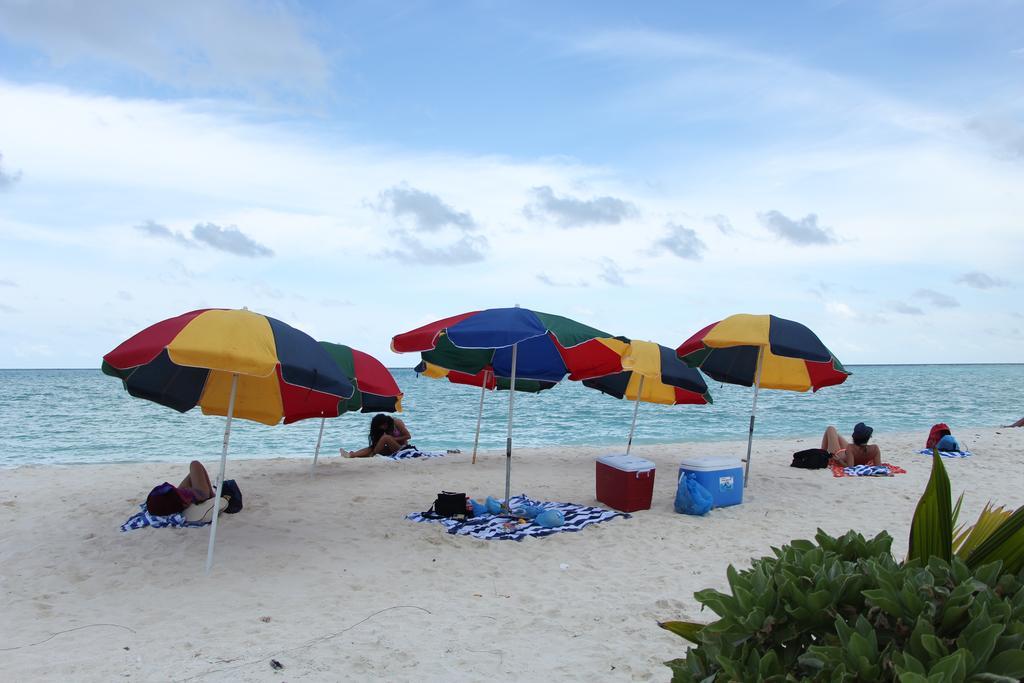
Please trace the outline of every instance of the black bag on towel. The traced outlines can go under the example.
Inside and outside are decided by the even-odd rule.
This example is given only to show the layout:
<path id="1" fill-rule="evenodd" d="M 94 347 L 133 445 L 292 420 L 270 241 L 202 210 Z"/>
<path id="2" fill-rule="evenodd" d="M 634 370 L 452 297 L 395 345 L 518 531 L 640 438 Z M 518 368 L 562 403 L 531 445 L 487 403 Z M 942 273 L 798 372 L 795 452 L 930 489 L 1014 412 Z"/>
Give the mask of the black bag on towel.
<path id="1" fill-rule="evenodd" d="M 224 512 L 232 514 L 239 512 L 243 508 L 242 495 L 234 479 L 224 481 L 222 487 L 222 496 L 228 497 L 229 501 L 227 506 Z"/>
<path id="2" fill-rule="evenodd" d="M 792 467 L 808 469 L 821 469 L 827 467 L 830 459 L 830 455 L 827 450 L 816 448 L 812 448 L 793 453 Z"/>
<path id="3" fill-rule="evenodd" d="M 442 491 L 438 495 L 434 503 L 432 510 L 438 516 L 443 517 L 466 516 L 467 512 L 467 498 L 465 493 L 457 493 Z"/>

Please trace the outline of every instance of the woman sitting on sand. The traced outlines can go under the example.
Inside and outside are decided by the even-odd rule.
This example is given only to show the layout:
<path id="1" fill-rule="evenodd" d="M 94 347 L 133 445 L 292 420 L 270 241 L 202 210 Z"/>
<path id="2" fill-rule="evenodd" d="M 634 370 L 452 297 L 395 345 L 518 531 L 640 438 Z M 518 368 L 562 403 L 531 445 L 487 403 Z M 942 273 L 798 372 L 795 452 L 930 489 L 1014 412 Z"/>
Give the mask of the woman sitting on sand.
<path id="1" fill-rule="evenodd" d="M 402 420 L 383 414 L 377 414 L 371 420 L 369 432 L 369 446 L 350 453 L 343 448 L 339 450 L 343 457 L 368 457 L 376 455 L 392 455 L 407 445 L 412 436 Z"/>
<path id="2" fill-rule="evenodd" d="M 821 448 L 828 451 L 834 461 L 844 466 L 867 465 L 881 465 L 880 448 L 876 445 L 867 445 L 874 430 L 861 421 L 855 425 L 852 434 L 852 443 L 847 442 L 837 431 L 834 426 L 827 427 L 822 439 Z"/>

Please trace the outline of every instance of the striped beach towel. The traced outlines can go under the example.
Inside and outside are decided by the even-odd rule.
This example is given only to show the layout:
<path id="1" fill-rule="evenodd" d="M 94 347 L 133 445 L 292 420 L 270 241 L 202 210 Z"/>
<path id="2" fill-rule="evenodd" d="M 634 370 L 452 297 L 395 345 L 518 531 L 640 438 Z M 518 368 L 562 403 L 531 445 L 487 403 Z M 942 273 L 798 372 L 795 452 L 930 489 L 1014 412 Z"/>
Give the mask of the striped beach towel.
<path id="1" fill-rule="evenodd" d="M 561 527 L 547 528 L 530 521 L 519 523 L 518 519 L 506 516 L 488 515 L 471 518 L 465 521 L 429 516 L 424 513 L 413 513 L 406 516 L 409 520 L 417 522 L 436 522 L 442 524 L 450 534 L 461 535 L 490 540 L 513 540 L 520 541 L 527 537 L 541 537 L 563 532 L 577 532 L 587 526 L 619 517 L 630 518 L 629 514 L 596 507 L 591 507 L 568 503 L 534 501 L 525 495 L 511 497 L 510 506 L 513 510 L 528 506 L 559 510 L 564 516 L 565 522 Z"/>
<path id="2" fill-rule="evenodd" d="M 884 463 L 879 466 L 865 465 L 860 465 L 849 467 L 845 467 L 834 461 L 829 464 L 834 477 L 840 477 L 889 476 L 906 473 L 906 470 L 894 465 L 888 463 Z"/>
<path id="3" fill-rule="evenodd" d="M 198 527 L 205 526 L 209 522 L 188 522 L 181 513 L 177 513 L 167 516 L 151 515 L 148 511 L 146 504 L 141 503 L 139 512 L 129 518 L 120 528 L 122 532 L 148 527 L 157 528 L 167 528 Z"/>
<path id="4" fill-rule="evenodd" d="M 939 451 L 940 456 L 947 458 L 962 458 L 971 457 L 973 454 L 969 451 L 943 451 Z M 917 452 L 924 455 L 932 455 L 932 449 L 923 449 Z"/>
<path id="5" fill-rule="evenodd" d="M 395 461 L 418 458 L 440 458 L 449 454 L 445 451 L 422 451 L 412 446 L 408 446 L 391 455 L 384 455 L 378 456 Z"/>

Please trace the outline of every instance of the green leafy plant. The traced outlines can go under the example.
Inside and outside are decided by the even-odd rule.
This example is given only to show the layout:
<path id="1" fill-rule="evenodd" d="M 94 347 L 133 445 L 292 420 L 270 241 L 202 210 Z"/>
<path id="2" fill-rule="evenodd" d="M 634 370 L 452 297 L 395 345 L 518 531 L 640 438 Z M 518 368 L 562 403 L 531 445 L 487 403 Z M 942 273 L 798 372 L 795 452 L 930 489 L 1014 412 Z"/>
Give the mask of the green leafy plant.
<path id="1" fill-rule="evenodd" d="M 973 568 L 996 561 L 1002 561 L 1005 572 L 1016 573 L 1024 569 L 1024 505 L 1012 513 L 1002 508 L 987 504 L 973 525 L 954 530 L 962 501 L 962 494 L 954 509 L 950 503 L 950 486 L 947 472 L 936 448 L 933 452 L 932 473 L 925 491 L 918 503 L 912 522 L 907 560 L 919 559 L 926 561 L 935 556 L 949 561 L 954 553 Z"/>
<path id="2" fill-rule="evenodd" d="M 674 671 L 673 681 L 904 681 L 908 683 L 979 681 L 1017 681 L 1024 676 L 1024 507 L 1013 513 L 988 505 L 973 526 L 954 530 L 961 503 L 951 505 L 949 479 L 936 452 L 931 477 L 913 518 L 908 559 L 901 564 L 891 555 L 892 537 L 884 532 L 870 540 L 852 531 L 836 539 L 819 530 L 813 541 L 796 540 L 780 548 L 772 548 L 773 556 L 756 559 L 748 570 L 726 569 L 730 593 L 706 589 L 695 594 L 696 599 L 719 617 L 709 625 L 677 621 L 659 624 L 694 644 L 685 657 L 665 663 Z"/>

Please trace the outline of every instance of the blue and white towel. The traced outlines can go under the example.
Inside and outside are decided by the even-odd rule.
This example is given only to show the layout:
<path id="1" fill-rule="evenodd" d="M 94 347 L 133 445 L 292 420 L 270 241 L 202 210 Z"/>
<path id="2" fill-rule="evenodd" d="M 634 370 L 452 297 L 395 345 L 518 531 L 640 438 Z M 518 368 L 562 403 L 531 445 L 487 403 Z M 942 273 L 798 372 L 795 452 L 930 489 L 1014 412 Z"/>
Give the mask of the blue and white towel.
<path id="1" fill-rule="evenodd" d="M 558 510 L 563 514 L 565 522 L 562 526 L 551 528 L 544 527 L 532 522 L 521 524 L 509 516 L 485 515 L 462 521 L 449 518 L 438 518 L 419 513 L 413 513 L 406 516 L 407 519 L 418 522 L 436 522 L 445 526 L 448 533 L 484 539 L 513 540 L 519 541 L 527 537 L 540 537 L 562 532 L 576 532 L 589 525 L 606 521 L 617 517 L 630 518 L 630 514 L 569 503 L 547 502 L 534 501 L 525 495 L 511 497 L 510 506 L 513 511 L 522 507 L 531 506 Z"/>
<path id="2" fill-rule="evenodd" d="M 939 452 L 940 456 L 947 458 L 962 458 L 971 457 L 972 453 L 969 451 L 944 451 L 940 450 Z M 932 449 L 923 449 L 918 452 L 924 455 L 932 455 Z"/>
<path id="3" fill-rule="evenodd" d="M 186 520 L 183 514 L 177 513 L 166 516 L 151 515 L 148 510 L 145 502 L 140 505 L 140 512 L 135 514 L 122 524 L 120 528 L 122 532 L 148 527 L 159 528 L 173 527 L 177 528 L 186 527 L 198 527 L 205 526 L 209 522 L 190 522 Z"/>
<path id="4" fill-rule="evenodd" d="M 378 456 L 396 461 L 401 460 L 417 458 L 437 458 L 446 456 L 449 453 L 445 451 L 421 451 L 414 447 L 405 447 L 392 455 L 384 455 Z"/>
<path id="5" fill-rule="evenodd" d="M 883 465 L 855 465 L 857 466 L 845 467 L 843 470 L 845 476 L 891 476 L 892 474 L 888 466 Z"/>

